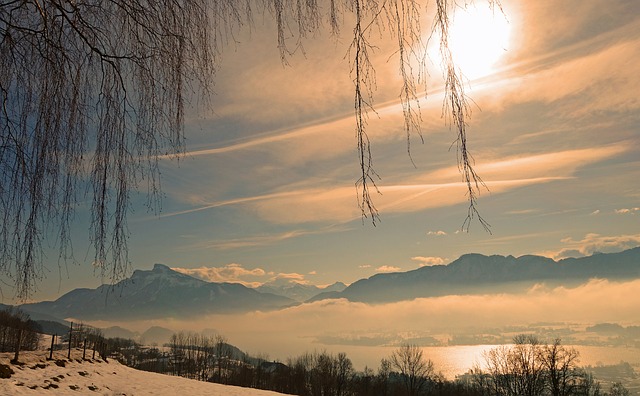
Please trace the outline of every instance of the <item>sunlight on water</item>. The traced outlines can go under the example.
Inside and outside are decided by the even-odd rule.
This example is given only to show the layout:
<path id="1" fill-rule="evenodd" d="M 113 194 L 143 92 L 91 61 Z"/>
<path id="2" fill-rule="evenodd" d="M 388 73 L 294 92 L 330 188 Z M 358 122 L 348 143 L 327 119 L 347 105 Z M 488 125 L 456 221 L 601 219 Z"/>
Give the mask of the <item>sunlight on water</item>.
<path id="1" fill-rule="evenodd" d="M 470 345 L 468 346 L 431 347 L 423 347 L 425 358 L 431 359 L 437 372 L 441 372 L 447 379 L 453 379 L 458 375 L 464 374 L 476 364 L 484 365 L 483 353 L 498 346 L 495 345 Z M 623 362 L 628 362 L 637 369 L 640 365 L 640 348 L 584 346 L 569 346 L 576 348 L 580 354 L 579 366 L 588 366 L 611 365 Z M 381 359 L 389 356 L 396 348 L 390 347 L 341 346 L 327 346 L 327 350 L 333 352 L 345 352 L 352 361 L 357 370 L 362 370 L 366 366 L 377 372 Z"/>

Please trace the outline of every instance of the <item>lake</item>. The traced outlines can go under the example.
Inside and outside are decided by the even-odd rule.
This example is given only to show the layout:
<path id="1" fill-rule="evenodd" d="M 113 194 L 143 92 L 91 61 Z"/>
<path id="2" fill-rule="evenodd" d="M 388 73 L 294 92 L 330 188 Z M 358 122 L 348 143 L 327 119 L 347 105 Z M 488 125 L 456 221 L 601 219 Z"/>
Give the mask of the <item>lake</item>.
<path id="1" fill-rule="evenodd" d="M 476 364 L 484 364 L 483 353 L 498 346 L 495 345 L 471 345 L 464 346 L 423 347 L 424 356 L 433 361 L 436 371 L 441 372 L 447 379 L 454 379 L 456 375 L 463 374 Z M 589 346 L 564 346 L 573 347 L 580 352 L 579 366 L 588 366 L 613 365 L 628 361 L 637 371 L 640 367 L 640 348 Z M 345 352 L 352 361 L 357 370 L 362 370 L 366 366 L 377 372 L 381 358 L 390 356 L 396 347 L 381 347 L 359 346 L 339 345 L 335 346 L 324 346 L 317 350 L 326 350 L 334 353 Z"/>

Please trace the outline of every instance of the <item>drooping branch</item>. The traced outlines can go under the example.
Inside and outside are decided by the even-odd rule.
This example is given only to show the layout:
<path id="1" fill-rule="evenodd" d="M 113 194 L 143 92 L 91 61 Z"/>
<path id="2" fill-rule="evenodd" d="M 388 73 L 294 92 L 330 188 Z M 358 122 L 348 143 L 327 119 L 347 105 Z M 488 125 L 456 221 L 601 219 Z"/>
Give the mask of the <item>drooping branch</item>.
<path id="1" fill-rule="evenodd" d="M 391 6 L 391 16 L 396 25 L 397 53 L 399 57 L 399 72 L 402 79 L 402 85 L 400 93 L 400 101 L 402 106 L 404 119 L 404 128 L 406 135 L 407 152 L 411 160 L 411 133 L 417 133 L 424 144 L 420 126 L 422 120 L 420 110 L 417 85 L 421 80 L 426 82 L 425 51 L 421 54 L 420 49 L 425 47 L 422 38 L 420 26 L 419 5 L 414 1 L 392 1 Z M 413 71 L 412 61 L 415 61 L 420 69 L 417 74 Z"/>
<path id="2" fill-rule="evenodd" d="M 352 63 L 351 72 L 355 90 L 354 103 L 356 127 L 356 137 L 361 175 L 355 184 L 358 192 L 358 204 L 363 218 L 370 216 L 374 226 L 379 218 L 378 212 L 374 204 L 370 194 L 372 188 L 377 191 L 376 181 L 379 177 L 372 165 L 372 155 L 370 141 L 366 129 L 368 112 L 375 111 L 372 104 L 374 88 L 376 83 L 375 76 L 375 70 L 368 55 L 373 47 L 369 42 L 366 36 L 366 29 L 364 17 L 366 11 L 363 4 L 363 0 L 354 0 L 355 24 L 353 34 L 353 40 L 349 48 L 349 55 Z"/>
<path id="3" fill-rule="evenodd" d="M 466 218 L 461 228 L 467 231 L 472 221 L 475 217 L 487 232 L 490 232 L 490 225 L 480 215 L 477 208 L 477 199 L 481 187 L 487 188 L 485 184 L 474 169 L 474 162 L 467 145 L 467 121 L 471 115 L 471 111 L 467 99 L 461 73 L 457 67 L 449 42 L 451 21 L 453 12 L 451 8 L 456 7 L 456 3 L 449 0 L 436 0 L 436 13 L 432 30 L 440 40 L 439 46 L 443 71 L 445 97 L 443 103 L 442 114 L 455 130 L 457 135 L 454 144 L 456 148 L 458 159 L 458 167 L 467 190 L 467 196 L 469 204 Z"/>
<path id="4" fill-rule="evenodd" d="M 126 1 L 122 0 L 95 1 L 33 0 L 0 4 L 0 91 L 2 106 L 0 117 L 0 206 L 3 221 L 0 231 L 0 271 L 14 280 L 18 297 L 27 297 L 42 274 L 42 242 L 49 230 L 56 230 L 61 260 L 71 257 L 70 225 L 80 204 L 79 195 L 90 185 L 91 236 L 100 275 L 117 281 L 128 269 L 126 220 L 130 205 L 129 194 L 141 180 L 147 180 L 150 203 L 158 190 L 157 160 L 160 154 L 179 153 L 183 150 L 184 107 L 189 85 L 198 88 L 206 97 L 215 73 L 216 42 L 209 38 L 213 23 L 224 19 L 224 27 L 215 27 L 214 31 L 226 31 L 238 21 L 230 17 L 237 3 L 228 0 L 223 13 L 211 18 L 207 0 Z"/>
<path id="5" fill-rule="evenodd" d="M 256 15 L 269 15 L 275 20 L 277 45 L 283 64 L 296 49 L 302 48 L 303 39 L 327 25 L 333 37 L 338 36 L 343 21 L 354 21 L 348 55 L 354 90 L 354 112 L 359 171 L 356 187 L 361 215 L 376 224 L 379 218 L 372 194 L 378 191 L 367 121 L 375 111 L 373 101 L 376 85 L 371 27 L 395 40 L 402 82 L 400 92 L 409 155 L 412 133 L 421 133 L 417 83 L 424 77 L 420 9 L 418 0 L 218 0 L 23 0 L 0 3 L 0 259 L 0 271 L 15 283 L 17 297 L 27 297 L 43 274 L 43 242 L 53 233 L 60 249 L 60 261 L 72 258 L 71 227 L 76 211 L 83 208 L 91 212 L 90 237 L 99 274 L 116 282 L 129 269 L 127 216 L 131 205 L 131 192 L 146 183 L 149 208 L 158 207 L 159 178 L 158 161 L 160 155 L 178 155 L 184 151 L 184 108 L 190 97 L 207 98 L 214 83 L 217 65 L 224 47 L 234 40 L 234 33 Z M 461 80 L 447 42 L 454 0 L 436 0 L 437 12 L 432 29 L 441 32 L 446 96 L 442 109 L 457 132 L 458 161 L 470 204 L 465 227 L 475 216 L 486 229 L 488 225 L 477 213 L 477 195 L 483 183 L 473 168 L 473 159 L 468 151 L 466 129 L 470 114 Z"/>

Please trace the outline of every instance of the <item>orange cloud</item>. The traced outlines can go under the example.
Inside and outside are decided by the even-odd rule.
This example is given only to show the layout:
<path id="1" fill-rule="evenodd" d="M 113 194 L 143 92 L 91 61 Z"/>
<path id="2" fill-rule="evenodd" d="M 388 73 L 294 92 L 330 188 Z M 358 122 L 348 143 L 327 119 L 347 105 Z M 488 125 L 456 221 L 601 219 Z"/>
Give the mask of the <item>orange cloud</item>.
<path id="1" fill-rule="evenodd" d="M 361 214 L 356 203 L 356 191 L 352 184 L 337 186 L 320 186 L 311 181 L 291 185 L 273 193 L 207 203 L 195 208 L 164 215 L 173 216 L 224 206 L 242 205 L 257 213 L 260 217 L 272 223 L 289 224 L 312 222 L 323 222 L 344 223 L 360 218 Z M 579 168 L 623 153 L 628 147 L 618 145 L 593 148 L 561 151 L 551 153 L 515 156 L 510 158 L 501 158 L 476 164 L 476 170 L 483 178 L 491 194 L 497 194 L 528 185 L 539 184 L 572 177 Z M 380 195 L 373 195 L 376 206 L 382 213 L 404 213 L 449 206 L 466 202 L 466 185 L 460 182 L 458 167 L 452 166 L 435 171 L 418 174 L 400 184 L 389 185 L 379 184 Z M 236 240 L 204 242 L 191 248 L 232 248 L 263 245 L 302 235 L 335 231 L 331 229 L 315 231 L 296 230 L 276 235 L 250 237 Z"/>
<path id="2" fill-rule="evenodd" d="M 640 102 L 635 94 L 640 88 L 634 65 L 640 63 L 640 40 L 637 39 L 639 32 L 636 24 L 628 24 L 604 37 L 600 37 L 580 43 L 577 47 L 564 48 L 559 52 L 547 54 L 542 58 L 526 60 L 506 73 L 501 80 L 491 82 L 481 89 L 474 90 L 474 100 L 485 110 L 499 110 L 508 105 L 537 101 L 549 103 L 570 97 L 576 98 L 570 103 L 560 104 L 557 110 L 563 114 L 578 117 L 605 110 L 622 111 L 633 111 L 640 108 Z M 613 45 L 605 45 L 600 41 L 609 39 Z"/>
<path id="3" fill-rule="evenodd" d="M 305 274 L 293 273 L 281 273 L 265 272 L 262 268 L 246 269 L 240 264 L 233 263 L 220 267 L 209 267 L 187 268 L 174 267 L 172 269 L 178 272 L 198 278 L 208 282 L 222 282 L 239 283 L 252 288 L 258 287 L 267 282 L 311 284 L 305 278 Z M 308 275 L 314 275 L 316 271 L 311 271 Z"/>
<path id="4" fill-rule="evenodd" d="M 612 145 L 604 147 L 569 150 L 540 154 L 529 155 L 525 154 L 504 159 L 488 160 L 477 164 L 475 169 L 485 181 L 530 179 L 557 177 L 571 177 L 577 169 L 588 164 L 598 162 L 625 152 L 629 148 L 622 145 Z M 459 177 L 458 167 L 449 167 L 425 175 L 421 178 L 434 181 L 443 180 L 449 180 L 455 177 Z"/>
<path id="5" fill-rule="evenodd" d="M 628 208 L 616 209 L 615 212 L 617 214 L 632 214 L 640 213 L 640 208 L 636 207 L 632 208 Z"/>
<path id="6" fill-rule="evenodd" d="M 428 231 L 427 234 L 429 236 L 443 236 L 448 234 L 444 231 L 440 230 L 436 231 Z"/>
<path id="7" fill-rule="evenodd" d="M 411 260 L 416 261 L 418 262 L 420 267 L 427 266 L 440 265 L 445 264 L 445 259 L 440 257 L 431 257 L 415 256 L 417 257 L 412 257 Z"/>
<path id="8" fill-rule="evenodd" d="M 175 271 L 201 279 L 210 282 L 223 282 L 240 283 L 250 287 L 256 287 L 263 283 L 262 282 L 254 281 L 253 282 L 244 280 L 241 278 L 258 278 L 265 277 L 267 274 L 262 268 L 246 269 L 240 264 L 233 263 L 220 267 L 213 267 L 183 268 L 177 267 L 171 268 Z"/>
<path id="9" fill-rule="evenodd" d="M 386 265 L 376 268 L 376 272 L 385 273 L 393 272 L 397 272 L 401 270 L 401 268 L 393 266 L 389 266 Z"/>

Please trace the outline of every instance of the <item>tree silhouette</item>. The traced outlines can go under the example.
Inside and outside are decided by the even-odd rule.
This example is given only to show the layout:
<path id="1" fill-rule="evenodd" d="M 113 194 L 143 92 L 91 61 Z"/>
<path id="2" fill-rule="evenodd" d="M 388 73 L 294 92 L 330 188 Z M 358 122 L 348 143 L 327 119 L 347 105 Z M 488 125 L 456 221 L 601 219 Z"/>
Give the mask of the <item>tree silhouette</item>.
<path id="1" fill-rule="evenodd" d="M 408 396 L 416 396 L 421 394 L 428 381 L 435 377 L 435 372 L 433 362 L 424 358 L 422 349 L 416 345 L 405 344 L 394 351 L 390 358 L 391 367 L 396 370 L 401 376 L 401 380 Z"/>
<path id="2" fill-rule="evenodd" d="M 481 369 L 477 366 L 471 371 L 474 387 L 487 395 L 515 396 L 530 395 L 551 395 L 555 396 L 584 395 L 600 395 L 600 383 L 594 379 L 593 375 L 578 366 L 579 353 L 573 348 L 563 346 L 560 339 L 556 339 L 550 344 L 541 343 L 535 335 L 525 334 L 515 335 L 512 346 L 502 345 L 485 352 L 484 356 L 486 370 Z"/>
<path id="3" fill-rule="evenodd" d="M 158 209 L 159 178 L 158 158 L 165 155 L 178 155 L 184 151 L 184 110 L 188 97 L 208 98 L 222 51 L 237 30 L 252 22 L 254 15 L 270 15 L 277 25 L 277 44 L 283 63 L 291 53 L 285 33 L 297 37 L 298 43 L 327 24 L 336 37 L 343 26 L 342 20 L 353 20 L 352 39 L 347 55 L 354 87 L 355 130 L 359 156 L 360 176 L 356 183 L 361 213 L 375 224 L 379 216 L 372 197 L 378 178 L 372 163 L 371 144 L 367 134 L 367 116 L 374 111 L 375 70 L 369 54 L 375 49 L 370 39 L 373 30 L 386 32 L 395 39 L 402 82 L 400 98 L 408 144 L 412 133 L 420 133 L 420 113 L 416 103 L 425 74 L 411 65 L 425 65 L 424 44 L 421 32 L 420 4 L 417 0 L 244 0 L 10 0 L 0 3 L 0 211 L 0 271 L 14 281 L 18 298 L 28 297 L 43 273 L 43 241 L 54 234 L 62 261 L 73 257 L 69 229 L 80 203 L 90 201 L 91 224 L 89 238 L 94 250 L 94 265 L 113 282 L 123 278 L 129 269 L 127 215 L 130 208 L 130 191 L 146 185 L 149 208 Z M 443 110 L 457 134 L 458 161 L 462 178 L 467 186 L 469 209 L 465 227 L 476 216 L 486 229 L 487 225 L 476 210 L 477 193 L 483 182 L 475 172 L 467 146 L 466 127 L 469 111 L 463 85 L 447 42 L 455 0 L 435 0 L 436 14 L 431 29 L 441 37 L 440 50 L 442 54 L 446 96 Z"/>

